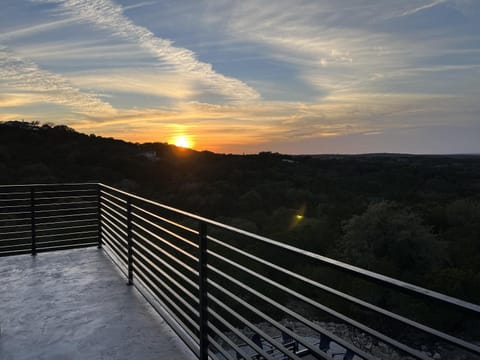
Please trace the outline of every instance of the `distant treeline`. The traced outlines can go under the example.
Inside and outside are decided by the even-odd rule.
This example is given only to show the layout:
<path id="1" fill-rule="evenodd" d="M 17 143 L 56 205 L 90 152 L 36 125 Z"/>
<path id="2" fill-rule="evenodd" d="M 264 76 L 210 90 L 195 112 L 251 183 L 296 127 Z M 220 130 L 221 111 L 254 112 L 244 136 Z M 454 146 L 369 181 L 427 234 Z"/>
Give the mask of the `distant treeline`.
<path id="1" fill-rule="evenodd" d="M 260 234 L 360 266 L 450 294 L 480 304 L 480 156 L 423 156 L 379 154 L 375 155 L 347 156 L 337 155 L 295 156 L 266 152 L 255 155 L 227 155 L 189 150 L 162 143 L 137 144 L 91 135 L 81 134 L 66 126 L 21 122 L 0 123 L 0 184 L 72 182 L 102 182 Z"/>

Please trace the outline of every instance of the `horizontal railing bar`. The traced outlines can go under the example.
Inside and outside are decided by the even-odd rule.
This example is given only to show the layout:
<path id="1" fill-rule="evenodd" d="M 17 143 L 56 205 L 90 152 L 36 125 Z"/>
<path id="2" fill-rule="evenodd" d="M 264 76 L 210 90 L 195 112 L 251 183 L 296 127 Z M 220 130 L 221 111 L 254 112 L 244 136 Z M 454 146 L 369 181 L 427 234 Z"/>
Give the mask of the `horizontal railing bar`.
<path id="1" fill-rule="evenodd" d="M 119 201 L 125 204 L 127 203 L 127 200 L 120 198 L 104 190 L 100 190 L 101 194 L 104 195 L 110 196 L 110 197 Z"/>
<path id="2" fill-rule="evenodd" d="M 118 244 L 122 249 L 123 252 L 124 250 L 126 255 L 128 251 L 128 241 L 120 236 L 116 233 L 106 224 L 102 223 L 103 228 L 102 229 L 102 233 L 104 232 L 109 235 L 112 239 L 113 240 L 118 243 Z"/>
<path id="3" fill-rule="evenodd" d="M 7 243 L 13 243 L 12 246 L 18 243 L 23 244 L 31 244 L 32 242 L 31 238 L 23 238 L 27 240 L 23 241 L 21 241 L 19 242 L 15 240 L 5 239 L 0 239 L 0 244 Z"/>
<path id="4" fill-rule="evenodd" d="M 125 258 L 126 259 L 128 259 L 127 250 L 123 245 L 122 247 L 122 243 L 111 234 L 107 231 L 102 231 L 102 235 L 105 235 L 105 238 L 109 241 L 114 245 L 115 245 L 118 250 Z"/>
<path id="5" fill-rule="evenodd" d="M 198 303 L 199 301 L 198 297 L 193 294 L 186 288 L 160 268 L 160 267 L 144 256 L 142 252 L 138 250 L 138 246 L 142 248 L 146 251 L 150 253 L 148 249 L 146 249 L 143 245 L 136 243 L 133 249 L 142 260 L 146 262 L 156 271 L 157 271 L 183 291 L 184 293 L 194 301 Z M 186 281 L 192 286 L 195 287 L 196 284 L 192 282 L 177 270 L 172 267 L 169 267 L 171 271 L 172 271 Z M 158 277 L 158 275 L 155 276 Z M 197 288 L 198 291 L 198 285 Z"/>
<path id="6" fill-rule="evenodd" d="M 39 245 L 50 244 L 63 243 L 67 242 L 72 244 L 66 244 L 67 245 L 79 245 L 77 244 L 73 244 L 75 241 L 75 243 L 81 242 L 85 240 L 96 239 L 96 237 L 80 237 L 82 238 L 64 239 L 60 240 L 42 241 L 37 241 L 36 244 Z"/>
<path id="7" fill-rule="evenodd" d="M 187 231 L 198 236 L 199 232 L 186 226 L 180 224 L 168 219 L 153 213 L 133 204 L 132 207 L 133 208 L 143 212 L 148 215 L 154 217 L 154 218 L 170 224 Z"/>
<path id="8" fill-rule="evenodd" d="M 211 358 L 213 360 L 220 360 L 217 356 L 217 355 L 213 353 L 213 352 L 209 350 L 211 349 L 207 349 L 208 356 L 209 360 Z M 215 346 L 215 343 L 218 347 L 219 345 L 212 339 L 215 342 L 211 344 L 209 344 Z M 207 336 L 208 338 L 208 335 Z"/>
<path id="9" fill-rule="evenodd" d="M 101 235 L 105 235 L 105 238 L 113 244 L 116 248 L 116 250 L 122 254 L 122 260 L 124 260 L 126 265 L 128 265 L 128 246 L 127 241 L 110 232 L 108 228 L 103 228 L 101 232 Z"/>
<path id="10" fill-rule="evenodd" d="M 31 229 L 27 229 L 27 230 L 20 231 L 16 231 L 0 233 L 0 236 L 6 236 L 18 234 L 29 233 L 31 232 Z"/>
<path id="11" fill-rule="evenodd" d="M 32 205 L 28 204 L 25 204 L 21 205 L 2 205 L 0 208 L 0 210 L 7 209 L 13 209 L 24 208 L 28 208 Z M 5 213 L 0 213 L 3 214 Z"/>
<path id="12" fill-rule="evenodd" d="M 137 237 L 138 237 L 143 241 L 147 242 L 149 245 L 169 258 L 174 261 L 185 269 L 189 271 L 191 273 L 197 276 L 198 276 L 198 271 L 196 270 L 192 267 L 186 264 L 181 260 L 171 254 L 167 251 L 143 236 L 134 230 L 133 229 L 133 234 Z M 153 255 L 153 252 L 151 256 L 158 257 L 158 255 Z"/>
<path id="13" fill-rule="evenodd" d="M 258 262 L 266 266 L 281 272 L 315 287 L 319 289 L 330 293 L 363 307 L 413 327 L 442 339 L 453 344 L 473 352 L 480 353 L 480 347 L 474 345 L 461 339 L 452 336 L 415 321 L 392 312 L 337 290 L 320 283 L 294 272 L 265 260 L 240 249 L 223 242 L 213 237 L 208 236 L 208 239 L 215 243 L 228 249 Z"/>
<path id="14" fill-rule="evenodd" d="M 191 218 L 208 224 L 264 242 L 316 260 L 330 266 L 376 281 L 430 298 L 476 312 L 480 314 L 480 306 L 472 303 L 449 296 L 383 275 L 336 260 L 274 240 L 212 220 L 169 206 L 111 187 L 99 182 L 99 186 L 112 190 L 129 197 Z"/>
<path id="15" fill-rule="evenodd" d="M 187 257 L 197 262 L 198 262 L 198 259 L 194 256 L 186 251 L 171 243 L 160 236 L 146 229 L 134 221 L 132 221 L 132 224 L 155 238 L 161 241 L 172 248 L 181 253 Z"/>
<path id="16" fill-rule="evenodd" d="M 0 185 L 0 189 L 5 188 L 18 188 L 45 187 L 50 187 L 54 186 L 56 187 L 60 187 L 67 186 L 65 187 L 78 186 L 95 186 L 99 184 L 97 183 L 58 183 L 54 184 L 42 183 L 36 183 L 34 184 L 25 184 L 5 185 Z"/>
<path id="17" fill-rule="evenodd" d="M 7 225 L 0 225 L 0 229 L 18 228 L 25 227 L 31 228 L 31 224 L 30 223 L 26 223 L 26 224 Z M 31 222 L 31 219 L 23 219 L 26 221 L 29 220 L 27 221 Z M 14 221 L 13 218 L 12 221 Z"/>
<path id="18" fill-rule="evenodd" d="M 35 201 L 46 200 L 59 200 L 66 199 L 91 198 L 97 198 L 97 195 L 72 195 L 70 196 L 60 196 L 42 197 L 35 197 Z"/>
<path id="19" fill-rule="evenodd" d="M 198 245 L 191 241 L 167 229 L 151 221 L 146 219 L 139 215 L 133 212 L 132 211 L 132 215 L 141 220 L 156 228 L 157 229 L 162 231 L 191 246 L 198 249 Z"/>
<path id="20" fill-rule="evenodd" d="M 126 218 L 127 211 L 126 207 L 124 207 L 114 202 L 107 198 L 105 198 L 102 194 L 101 199 L 101 205 L 107 206 L 103 203 L 106 202 L 114 206 L 119 210 L 123 211 L 124 213 L 125 214 L 117 213 L 121 216 Z"/>
<path id="21" fill-rule="evenodd" d="M 80 248 L 97 246 L 99 242 L 93 242 L 89 243 L 83 243 L 72 245 L 62 245 L 46 247 L 39 247 L 37 248 L 37 252 L 43 252 L 55 250 L 62 250 Z"/>
<path id="22" fill-rule="evenodd" d="M 27 249 L 31 248 L 30 247 L 30 243 L 22 243 L 24 244 L 20 244 L 4 245 L 0 245 L 0 248 L 8 248 L 25 247 Z M 19 249 L 22 250 L 24 249 Z"/>
<path id="23" fill-rule="evenodd" d="M 171 259 L 188 271 L 198 277 L 199 275 L 198 271 L 196 270 L 192 267 L 186 264 L 182 261 L 166 251 L 160 247 L 136 232 L 137 231 L 133 231 L 134 239 L 138 236 L 141 240 L 146 242 L 152 247 L 159 251 L 163 254 Z M 190 284 L 198 289 L 198 284 L 193 283 L 190 279 Z M 159 255 L 155 255 L 156 258 Z M 167 264 L 167 261 L 163 263 Z"/>
<path id="24" fill-rule="evenodd" d="M 16 238 L 4 239 L 0 240 L 0 242 L 10 241 L 9 242 L 21 241 L 25 240 L 26 241 L 30 241 L 31 243 L 31 237 L 19 237 L 21 238 Z"/>
<path id="25" fill-rule="evenodd" d="M 35 213 L 39 214 L 46 213 L 56 212 L 75 211 L 86 210 L 97 209 L 97 205 L 93 207 L 75 208 L 70 209 L 70 208 L 59 209 L 43 210 L 35 210 Z M 58 216 L 62 216 L 64 215 L 60 215 Z"/>
<path id="26" fill-rule="evenodd" d="M 63 236 L 69 236 L 81 234 L 95 233 L 99 232 L 97 230 L 93 230 L 91 231 L 74 232 L 68 233 L 51 234 L 47 235 L 37 235 L 36 237 L 37 239 L 54 237 Z"/>
<path id="27" fill-rule="evenodd" d="M 236 328 L 234 327 L 226 320 L 219 314 L 214 310 L 210 308 L 208 308 L 208 312 L 212 315 L 219 321 L 228 329 L 241 339 L 250 347 L 255 351 L 265 357 L 265 359 L 271 359 L 271 356 L 268 354 L 244 334 Z"/>
<path id="28" fill-rule="evenodd" d="M 375 358 L 359 349 L 332 333 L 309 320 L 259 292 L 217 269 L 214 267 L 209 265 L 209 270 L 211 270 L 245 290 L 263 300 L 269 304 L 274 306 L 320 334 L 326 336 L 336 343 L 364 358 L 370 360 L 375 360 Z M 289 335 L 303 345 L 311 350 L 304 342 L 297 337 L 299 336 L 270 317 L 266 314 L 262 312 L 212 280 L 208 280 L 210 284 L 235 300 L 242 305 L 246 307 L 251 311 L 262 318 L 281 331 Z M 316 349 L 312 349 L 315 353 Z M 316 354 L 322 356 L 322 354 Z"/>
<path id="29" fill-rule="evenodd" d="M 70 197 L 74 197 L 79 198 L 89 196 L 96 196 L 96 190 L 92 189 L 87 189 L 65 190 L 53 190 L 49 191 L 39 190 L 35 189 L 35 195 L 38 196 L 51 199 L 56 197 L 57 196 L 67 196 L 67 194 L 73 194 L 68 196 Z"/>
<path id="30" fill-rule="evenodd" d="M 141 277 L 134 275 L 136 280 L 136 286 L 141 291 L 139 291 L 150 304 L 160 313 L 165 312 L 161 315 L 165 320 L 175 331 L 186 344 L 194 354 L 199 355 L 199 340 L 192 331 L 165 303 L 149 286 Z M 157 302 L 160 306 L 161 311 L 157 308 L 156 304 Z M 148 297 L 144 292 L 149 293 Z M 156 285 L 152 285 L 156 288 Z"/>
<path id="31" fill-rule="evenodd" d="M 36 231 L 37 233 L 39 232 L 52 231 L 65 230 L 81 228 L 98 227 L 98 224 L 92 224 L 90 225 L 80 225 L 65 227 L 55 227 L 43 229 L 38 229 L 37 227 Z"/>
<path id="32" fill-rule="evenodd" d="M 3 193 L 5 192 L 0 193 L 0 196 L 5 196 L 9 195 L 7 196 L 16 195 L 28 195 L 30 194 L 29 190 L 28 192 L 9 192 Z M 1 189 L 1 185 L 0 187 Z"/>
<path id="33" fill-rule="evenodd" d="M 127 232 L 128 228 L 128 224 L 123 224 L 121 221 L 114 217 L 110 214 L 101 209 L 100 212 L 100 221 L 109 225 L 114 228 L 119 232 L 122 234 L 118 235 L 127 241 L 128 236 Z"/>
<path id="34" fill-rule="evenodd" d="M 0 256 L 2 256 L 8 254 L 13 255 L 17 255 L 30 254 L 31 252 L 31 250 L 13 250 L 9 251 L 0 251 Z"/>
<path id="35" fill-rule="evenodd" d="M 37 203 L 36 201 L 35 205 L 36 211 L 43 211 L 39 209 L 38 210 L 36 209 L 40 207 L 51 206 L 60 206 L 71 205 L 90 204 L 95 204 L 98 202 L 94 201 L 79 201 L 75 202 L 68 202 L 48 203 Z M 70 210 L 70 208 L 66 207 L 65 208 L 66 210 Z M 29 205 L 24 205 L 27 206 Z"/>
<path id="36" fill-rule="evenodd" d="M 116 222 L 114 223 L 121 227 L 126 231 L 128 228 L 128 221 L 127 217 L 121 216 L 121 220 L 113 214 L 107 211 L 107 210 L 111 209 L 108 207 L 104 204 L 103 203 L 100 207 L 100 214 L 107 216 L 111 220 Z M 112 211 L 116 213 L 114 209 Z"/>
<path id="37" fill-rule="evenodd" d="M 198 331 L 199 331 L 199 327 L 197 323 L 192 319 L 191 319 L 189 315 L 184 312 L 182 308 L 181 308 L 173 301 L 167 296 L 165 294 L 163 290 L 161 289 L 146 276 L 141 269 L 137 268 L 135 272 L 136 272 L 137 277 L 140 277 L 146 284 L 146 282 L 150 283 L 151 287 L 155 289 L 161 296 L 165 301 L 169 303 L 171 307 L 175 309 L 178 313 L 182 315 L 183 318 L 189 322 L 192 327 Z M 185 328 L 190 330 L 188 327 Z M 195 335 L 193 338 L 196 339 Z"/>
<path id="38" fill-rule="evenodd" d="M 15 212 L 1 213 L 0 211 L 0 216 L 5 215 L 21 215 L 30 214 L 30 212 L 29 211 L 26 211 L 22 212 Z M 10 219 L 4 219 L 4 221 L 7 220 L 12 220 Z"/>
<path id="39" fill-rule="evenodd" d="M 89 222 L 99 221 L 98 220 L 97 218 L 93 218 L 91 219 L 72 220 L 63 221 L 45 222 L 37 222 L 36 224 L 37 228 L 38 226 L 53 225 L 60 225 L 72 223 Z"/>
<path id="40" fill-rule="evenodd" d="M 108 256 L 113 263 L 125 277 L 128 277 L 128 272 L 127 267 L 126 265 L 113 249 L 111 248 L 110 244 L 106 242 L 102 248 L 105 249 L 104 253 Z"/>
<path id="41" fill-rule="evenodd" d="M 215 287 L 257 315 L 261 317 L 275 327 L 288 334 L 294 338 L 300 344 L 308 348 L 317 355 L 325 359 L 330 359 L 326 354 L 318 350 L 304 339 L 280 324 L 265 314 L 249 304 L 240 299 L 232 293 L 209 279 L 208 282 Z M 298 360 L 302 360 L 295 355 L 282 344 L 256 326 L 236 311 L 217 298 L 213 294 L 209 293 L 208 298 L 212 300 L 233 316 L 235 317 L 264 339 L 276 349 L 289 357 Z M 369 360 L 375 360 L 372 356 Z"/>
<path id="42" fill-rule="evenodd" d="M 106 232 L 102 232 L 102 241 L 109 245 L 113 252 L 115 252 L 118 256 L 122 264 L 125 268 L 125 270 L 127 270 L 128 262 L 128 255 L 125 250 L 111 235 Z M 124 274 L 128 275 L 127 272 Z"/>
<path id="43" fill-rule="evenodd" d="M 97 219 L 98 213 L 96 212 L 92 212 L 90 213 L 71 214 L 62 215 L 44 216 L 36 216 L 35 218 L 36 220 L 41 219 L 55 219 L 61 217 L 61 218 L 70 217 L 77 217 L 90 216 L 94 216 L 96 217 L 91 219 Z"/>
<path id="44" fill-rule="evenodd" d="M 104 215 L 106 214 L 102 213 L 101 214 L 102 221 L 103 221 L 107 222 L 109 226 L 113 227 L 117 231 L 122 234 L 126 239 L 127 237 L 127 231 L 121 228 L 106 216 Z"/>
<path id="45" fill-rule="evenodd" d="M 236 360 L 226 351 L 209 335 L 208 336 L 208 340 L 211 346 L 212 345 L 217 351 L 217 352 L 221 353 L 224 358 L 228 360 Z M 210 356 L 213 354 L 209 354 Z"/>
<path id="46" fill-rule="evenodd" d="M 215 326 L 212 322 L 208 321 L 208 328 L 210 329 L 226 343 L 238 354 L 242 356 L 245 360 L 249 360 L 252 358 L 247 354 L 236 344 L 219 329 Z"/>
<path id="47" fill-rule="evenodd" d="M 102 222 L 102 226 L 105 228 L 102 228 L 102 233 L 103 231 L 109 234 L 112 238 L 114 240 L 126 251 L 127 251 L 128 244 L 127 240 L 122 237 L 116 233 L 113 229 L 108 226 L 108 224 Z"/>
<path id="48" fill-rule="evenodd" d="M 110 247 L 112 251 L 116 253 L 116 254 L 120 259 L 120 261 L 123 261 L 125 266 L 128 262 L 128 260 L 127 256 L 123 253 L 121 252 L 121 248 L 112 240 L 105 234 L 101 234 L 103 235 L 102 240 Z"/>
<path id="49" fill-rule="evenodd" d="M 127 254 L 128 250 L 128 239 L 125 237 L 115 232 L 115 230 L 102 220 L 101 224 L 102 228 L 101 232 L 105 231 L 106 233 L 112 237 L 112 239 L 116 241 L 122 248 Z"/>
<path id="50" fill-rule="evenodd" d="M 127 217 L 126 213 L 124 214 L 122 214 L 116 210 L 109 206 L 103 202 L 101 202 L 100 205 L 100 209 L 105 211 L 105 209 L 110 211 L 115 214 L 126 222 L 127 221 Z M 104 198 L 103 200 L 105 200 Z"/>
<path id="51" fill-rule="evenodd" d="M 360 330 L 373 336 L 409 354 L 421 359 L 428 360 L 428 358 L 422 353 L 369 327 L 336 311 L 305 296 L 291 289 L 272 280 L 249 269 L 241 266 L 227 258 L 208 249 L 208 253 L 221 260 L 271 285 L 315 307 L 320 310 L 325 312 L 355 327 Z"/>
<path id="52" fill-rule="evenodd" d="M 144 264 L 140 261 L 138 261 L 134 264 L 140 265 L 150 274 L 151 278 L 159 283 L 166 289 L 191 312 L 195 316 L 199 317 L 199 313 L 197 309 L 196 309 L 182 298 L 182 297 L 167 284 L 163 280 Z M 165 276 L 165 278 L 184 292 L 188 296 L 194 300 L 198 302 L 198 300 L 184 287 L 165 273 L 164 271 L 159 270 L 160 273 Z M 152 263 L 142 255 L 143 254 L 137 250 L 136 251 L 137 256 L 136 260 L 140 259 L 150 264 Z"/>
<path id="53" fill-rule="evenodd" d="M 25 201 L 29 203 L 24 206 L 28 206 L 31 200 L 30 198 L 26 198 L 18 199 L 20 198 L 10 199 L 1 199 L 0 197 L 0 202 L 12 202 L 16 203 Z"/>

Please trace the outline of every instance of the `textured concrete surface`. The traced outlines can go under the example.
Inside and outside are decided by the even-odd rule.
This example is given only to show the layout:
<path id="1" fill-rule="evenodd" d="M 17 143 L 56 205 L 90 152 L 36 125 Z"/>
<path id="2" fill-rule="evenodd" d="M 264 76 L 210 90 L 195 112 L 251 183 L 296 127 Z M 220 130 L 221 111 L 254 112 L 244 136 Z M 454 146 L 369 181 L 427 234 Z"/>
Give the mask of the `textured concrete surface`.
<path id="1" fill-rule="evenodd" d="M 33 359 L 37 360 L 102 359 L 193 359 L 192 354 L 163 320 L 133 287 L 126 286 L 125 279 L 121 277 L 110 261 L 102 251 L 95 248 L 90 248 L 48 253 L 42 253 L 34 257 L 27 255 L 0 258 L 0 359 L 4 360 Z"/>

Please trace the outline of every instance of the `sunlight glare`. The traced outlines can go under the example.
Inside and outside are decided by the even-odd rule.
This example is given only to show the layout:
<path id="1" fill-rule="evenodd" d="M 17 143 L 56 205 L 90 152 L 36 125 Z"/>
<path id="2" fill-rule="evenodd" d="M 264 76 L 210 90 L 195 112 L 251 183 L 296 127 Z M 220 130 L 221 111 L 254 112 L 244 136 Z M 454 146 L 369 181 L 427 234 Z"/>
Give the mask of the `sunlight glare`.
<path id="1" fill-rule="evenodd" d="M 192 147 L 192 143 L 190 139 L 183 135 L 179 135 L 181 136 L 177 136 L 174 141 L 174 145 L 185 148 L 190 148 Z"/>

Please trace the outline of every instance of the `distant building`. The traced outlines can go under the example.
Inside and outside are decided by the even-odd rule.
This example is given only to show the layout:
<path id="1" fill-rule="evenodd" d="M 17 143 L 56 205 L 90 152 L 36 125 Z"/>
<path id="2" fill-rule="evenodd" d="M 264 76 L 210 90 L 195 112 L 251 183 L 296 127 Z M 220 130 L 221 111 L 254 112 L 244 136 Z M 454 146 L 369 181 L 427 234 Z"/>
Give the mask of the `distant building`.
<path id="1" fill-rule="evenodd" d="M 139 156 L 143 157 L 151 161 L 158 161 L 159 159 L 156 152 L 154 151 L 147 151 L 139 154 Z"/>

